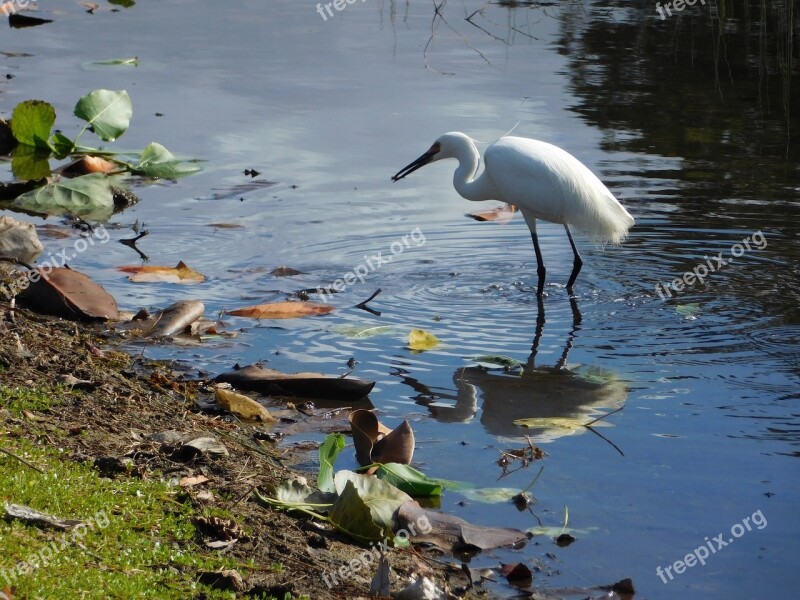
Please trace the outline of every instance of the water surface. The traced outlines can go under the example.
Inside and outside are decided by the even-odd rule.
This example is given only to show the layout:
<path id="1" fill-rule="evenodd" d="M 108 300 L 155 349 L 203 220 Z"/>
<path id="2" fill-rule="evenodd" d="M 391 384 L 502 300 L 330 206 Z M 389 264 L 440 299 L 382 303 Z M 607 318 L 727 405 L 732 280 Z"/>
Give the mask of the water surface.
<path id="1" fill-rule="evenodd" d="M 536 574 L 535 586 L 597 585 L 632 576 L 639 598 L 781 597 L 800 583 L 792 563 L 798 552 L 796 463 L 800 451 L 798 271 L 798 78 L 781 72 L 775 14 L 769 12 L 764 39 L 738 8 L 728 22 L 729 37 L 719 37 L 716 9 L 697 6 L 662 22 L 653 8 L 600 8 L 589 2 L 555 6 L 521 3 L 444 2 L 437 17 L 430 3 L 365 0 L 323 21 L 312 2 L 164 3 L 90 15 L 67 9 L 46 27 L 8 32 L 1 48 L 33 55 L 1 59 L 16 78 L 3 85 L 4 111 L 30 96 L 54 103 L 62 129 L 77 128 L 70 116 L 75 100 L 92 88 L 128 89 L 135 105 L 132 126 L 118 144 L 135 149 L 157 139 L 176 153 L 209 160 L 201 175 L 139 188 L 142 202 L 111 219 L 116 240 L 137 220 L 152 232 L 139 245 L 155 264 L 188 263 L 208 276 L 208 282 L 192 288 L 130 283 L 113 267 L 138 261 L 132 250 L 114 242 L 78 256 L 72 266 L 91 273 L 127 308 L 158 307 L 189 296 L 205 300 L 208 313 L 282 297 L 280 293 L 328 285 L 415 230 L 418 240 L 331 301 L 338 309 L 327 317 L 259 324 L 231 317 L 229 327 L 244 329 L 235 342 L 189 349 L 146 347 L 147 356 L 177 358 L 212 373 L 264 359 L 272 368 L 343 373 L 351 356 L 359 362 L 354 374 L 378 382 L 370 399 L 390 426 L 409 418 L 419 441 L 414 463 L 431 476 L 462 480 L 480 487 L 526 488 L 538 472 L 539 463 L 499 479 L 498 451 L 524 445 L 526 432 L 548 452 L 531 515 L 508 504 L 487 505 L 448 491 L 441 507 L 476 523 L 513 527 L 562 526 L 566 506 L 577 543 L 560 549 L 545 537 L 519 551 L 497 551 L 475 558 L 473 565 L 544 561 L 551 575 Z M 460 130 L 488 143 L 516 126 L 515 133 L 562 145 L 600 175 L 637 220 L 626 244 L 600 250 L 579 239 L 585 263 L 571 303 L 564 286 L 571 267 L 571 250 L 560 225 L 539 224 L 539 235 L 548 270 L 543 326 L 538 333 L 534 259 L 529 233 L 520 217 L 507 224 L 479 223 L 463 216 L 475 208 L 451 189 L 452 163 L 432 165 L 395 184 L 388 178 L 446 131 Z M 759 510 L 767 522 L 665 584 L 656 573 Z M 521 429 L 514 418 L 599 415 L 620 408 L 597 433 Z M 668 296 L 656 290 L 721 253 L 727 259 L 745 239 L 751 248 L 699 283 Z M 477 370 L 472 357 L 493 354 L 510 356 L 526 364 L 525 377 Z M 407 332 L 422 327 L 443 340 L 437 349 L 416 355 L 406 348 Z M 136 55 L 138 68 L 97 68 L 92 61 Z M 300 277 L 274 278 L 268 272 L 283 264 L 305 272 Z M 244 189 L 246 167 L 262 172 L 257 181 L 276 183 Z M 383 291 L 371 304 L 380 317 L 353 307 L 379 288 Z M 352 337 L 354 331 L 392 325 L 382 336 Z M 492 593 L 511 594 L 511 588 L 497 585 Z M 50 239 L 48 251 L 65 242 Z"/>

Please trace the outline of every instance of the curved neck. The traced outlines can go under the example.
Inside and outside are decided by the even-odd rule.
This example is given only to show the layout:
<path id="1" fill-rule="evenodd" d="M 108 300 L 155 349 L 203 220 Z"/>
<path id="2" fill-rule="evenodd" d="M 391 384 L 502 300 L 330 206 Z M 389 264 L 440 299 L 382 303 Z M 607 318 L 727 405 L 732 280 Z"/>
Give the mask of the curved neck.
<path id="1" fill-rule="evenodd" d="M 454 173 L 453 182 L 454 187 L 461 196 L 468 200 L 477 201 L 494 199 L 486 170 L 476 179 L 475 175 L 480 163 L 480 155 L 473 142 L 469 141 L 459 149 L 456 159 L 460 162 Z"/>

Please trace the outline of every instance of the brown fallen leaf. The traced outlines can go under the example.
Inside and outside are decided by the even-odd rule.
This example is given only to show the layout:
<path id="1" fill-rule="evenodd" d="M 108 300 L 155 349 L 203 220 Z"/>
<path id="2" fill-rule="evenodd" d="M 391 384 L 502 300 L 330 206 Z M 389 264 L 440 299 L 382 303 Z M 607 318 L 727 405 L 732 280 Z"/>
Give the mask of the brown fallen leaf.
<path id="1" fill-rule="evenodd" d="M 182 260 L 174 267 L 151 265 L 137 266 L 133 265 L 116 267 L 118 270 L 129 274 L 129 280 L 136 282 L 163 282 L 184 284 L 201 282 L 205 280 L 205 276 L 189 267 Z"/>
<path id="2" fill-rule="evenodd" d="M 184 477 L 179 480 L 179 487 L 190 487 L 204 483 L 210 480 L 203 475 L 198 475 L 191 477 Z"/>
<path id="3" fill-rule="evenodd" d="M 271 415 L 267 409 L 256 401 L 244 395 L 218 387 L 215 391 L 215 398 L 219 404 L 227 410 L 240 416 L 245 419 L 250 419 L 259 420 L 263 422 L 274 422 L 278 420 Z"/>
<path id="4" fill-rule="evenodd" d="M 503 224 L 510 222 L 517 208 L 514 205 L 506 204 L 505 205 L 489 210 L 479 210 L 468 213 L 467 216 L 479 221 L 494 221 Z"/>
<path id="5" fill-rule="evenodd" d="M 306 302 L 282 301 L 245 307 L 224 312 L 229 315 L 261 319 L 284 319 L 327 314 L 333 311 L 334 307 L 329 305 Z"/>
<path id="6" fill-rule="evenodd" d="M 271 369 L 264 368 L 257 365 L 251 365 L 218 375 L 215 381 L 229 383 L 236 388 L 247 390 L 256 391 L 266 395 L 276 394 L 299 396 L 309 398 L 318 398 L 347 401 L 356 401 L 368 395 L 374 386 L 375 382 L 346 377 L 333 377 L 318 373 L 305 373 L 287 374 Z"/>
<path id="7" fill-rule="evenodd" d="M 119 320 L 119 314 L 116 302 L 112 296 L 101 286 L 84 274 L 66 267 L 60 267 L 47 270 L 40 268 L 34 269 L 28 277 L 31 285 L 17 297 L 21 302 L 38 311 L 73 320 Z"/>
<path id="8" fill-rule="evenodd" d="M 404 421 L 396 429 L 392 430 L 380 423 L 373 412 L 363 409 L 359 409 L 352 412 L 349 416 L 357 460 L 362 467 L 375 463 L 391 463 L 410 464 L 413 454 L 415 441 L 413 432 L 408 421 Z"/>

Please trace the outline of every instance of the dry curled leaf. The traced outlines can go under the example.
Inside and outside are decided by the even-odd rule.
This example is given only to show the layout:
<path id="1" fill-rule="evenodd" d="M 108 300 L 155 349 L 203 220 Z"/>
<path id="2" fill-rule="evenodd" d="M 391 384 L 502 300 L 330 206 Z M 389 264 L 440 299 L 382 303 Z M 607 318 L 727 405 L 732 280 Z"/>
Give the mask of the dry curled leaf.
<path id="1" fill-rule="evenodd" d="M 389 463 L 410 464 L 413 456 L 415 441 L 414 435 L 409 423 L 404 420 L 396 429 L 392 430 L 380 423 L 375 415 L 370 410 L 359 409 L 352 412 L 349 417 L 357 459 L 360 465 L 365 466 L 374 463 Z"/>
<path id="2" fill-rule="evenodd" d="M 116 301 L 105 289 L 83 273 L 64 267 L 49 269 L 35 268 L 28 277 L 30 285 L 19 297 L 20 301 L 38 311 L 75 320 L 119 320 L 119 314 Z"/>

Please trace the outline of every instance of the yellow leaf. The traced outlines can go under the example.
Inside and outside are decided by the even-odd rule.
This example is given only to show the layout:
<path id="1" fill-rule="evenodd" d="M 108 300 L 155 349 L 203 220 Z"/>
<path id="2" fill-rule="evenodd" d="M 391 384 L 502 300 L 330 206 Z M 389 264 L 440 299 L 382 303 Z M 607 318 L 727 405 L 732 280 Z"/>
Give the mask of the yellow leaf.
<path id="1" fill-rule="evenodd" d="M 275 422 L 277 419 L 270 414 L 267 409 L 253 399 L 238 393 L 218 387 L 215 391 L 215 397 L 218 403 L 226 409 L 240 416 L 245 419 L 253 419 L 260 420 L 264 422 Z"/>
<path id="2" fill-rule="evenodd" d="M 302 317 L 316 315 L 327 314 L 334 310 L 333 306 L 308 302 L 283 301 L 281 302 L 269 303 L 245 307 L 225 312 L 229 315 L 247 317 L 259 319 L 281 319 Z"/>
<path id="3" fill-rule="evenodd" d="M 436 336 L 422 329 L 412 329 L 408 336 L 408 345 L 411 350 L 420 351 L 430 350 L 438 345 L 440 341 Z"/>

